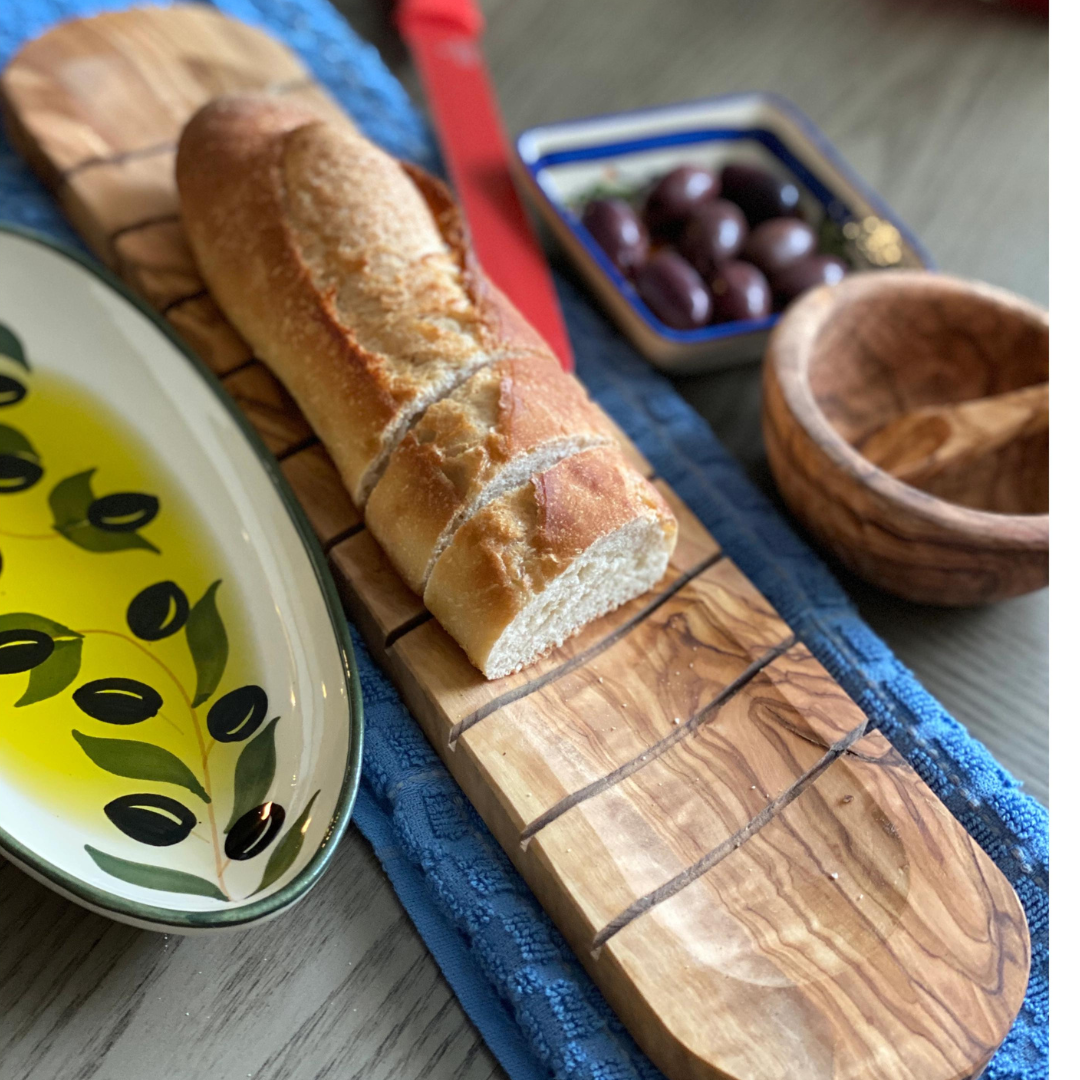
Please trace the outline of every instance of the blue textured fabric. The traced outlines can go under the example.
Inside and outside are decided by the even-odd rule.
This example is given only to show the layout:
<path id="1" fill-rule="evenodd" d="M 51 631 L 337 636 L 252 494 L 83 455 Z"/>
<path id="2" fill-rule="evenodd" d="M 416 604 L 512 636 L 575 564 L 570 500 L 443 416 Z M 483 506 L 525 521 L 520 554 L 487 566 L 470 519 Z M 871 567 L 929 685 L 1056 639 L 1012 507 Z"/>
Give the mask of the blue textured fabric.
<path id="1" fill-rule="evenodd" d="M 650 369 L 574 287 L 560 280 L 559 290 L 583 380 L 817 656 L 997 863 L 1017 890 L 1027 912 L 1033 944 L 1032 975 L 1020 1017 L 984 1075 L 990 1080 L 1041 1080 L 1048 1075 L 1048 815 L 918 683 L 859 617 L 832 576 L 742 473 L 702 420 L 659 374 Z M 633 1043 L 429 746 L 393 688 L 355 640 L 365 704 L 366 736 L 363 781 L 353 817 L 373 845 L 402 901 L 472 1019 L 513 1080 L 657 1080 L 658 1074 Z M 287 40 L 370 136 L 394 153 L 430 166 L 438 162 L 428 130 L 373 48 L 357 40 L 326 0 L 219 0 L 216 6 Z M 61 240 L 79 243 L 46 194 L 8 144 L 0 139 L 0 219 L 31 225 Z M 127 6 L 122 0 L 3 0 L 0 4 L 0 65 L 6 62 L 21 43 L 60 19 Z"/>

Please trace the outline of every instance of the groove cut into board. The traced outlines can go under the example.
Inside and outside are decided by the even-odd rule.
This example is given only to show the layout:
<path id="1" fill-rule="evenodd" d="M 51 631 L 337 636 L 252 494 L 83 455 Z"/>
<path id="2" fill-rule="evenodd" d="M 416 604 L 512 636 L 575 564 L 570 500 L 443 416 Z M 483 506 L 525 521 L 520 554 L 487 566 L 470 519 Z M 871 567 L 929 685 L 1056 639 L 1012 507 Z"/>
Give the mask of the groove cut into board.
<path id="1" fill-rule="evenodd" d="M 418 625 L 427 613 L 420 599 L 404 584 L 371 534 L 365 530 L 344 540 L 333 547 L 329 554 L 330 565 L 340 586 L 347 612 L 360 628 L 369 647 L 379 662 L 385 662 L 387 641 L 404 627 Z"/>
<path id="2" fill-rule="evenodd" d="M 778 790 L 772 783 L 750 784 L 750 791 L 761 791 L 761 808 L 731 831 L 721 827 L 714 838 L 694 820 L 694 809 L 705 811 L 702 820 L 711 821 L 714 816 L 724 818 L 724 792 L 716 799 L 716 785 L 707 786 L 699 792 L 709 797 L 697 800 L 704 805 L 697 807 L 681 802 L 678 808 L 689 824 L 677 832 L 678 838 L 692 837 L 694 843 L 684 845 L 684 852 L 693 852 L 697 857 L 664 882 L 640 897 L 602 927 L 593 938 L 591 951 L 594 956 L 607 942 L 633 921 L 680 892 L 754 837 L 759 831 L 796 800 L 865 732 L 865 721 L 861 721 L 796 775 L 781 778 Z M 761 733 L 751 733 L 741 739 L 725 725 L 718 736 L 736 747 L 734 751 L 723 749 L 720 756 L 744 760 L 749 765 L 753 755 L 745 756 L 745 748 L 756 748 Z M 649 795 L 665 777 L 636 776 L 633 788 L 628 787 L 628 793 Z M 689 752 L 681 762 L 674 755 L 663 763 L 669 771 L 677 772 L 696 765 Z M 738 792 L 738 777 L 734 774 L 730 782 L 720 785 L 728 794 Z M 743 783 L 758 772 L 744 769 Z M 794 733 L 789 726 L 781 724 L 789 740 Z M 757 726 L 770 726 L 760 716 Z M 770 787 L 778 792 L 770 795 Z M 730 710 L 727 719 L 736 713 Z"/>
<path id="3" fill-rule="evenodd" d="M 1028 939 L 1010 888 L 975 841 L 940 812 L 940 804 L 880 734 L 870 734 L 828 768 L 804 794 L 710 872 L 615 935 L 590 965 L 602 981 L 615 980 L 633 991 L 623 1010 L 645 1035 L 645 1046 L 662 1067 L 686 1076 L 687 1063 L 708 1061 L 725 1076 L 797 1076 L 803 1080 L 918 1080 L 975 1076 L 991 1055 L 1014 1007 L 1003 977 L 1009 969 L 1028 966 Z M 661 1040 L 649 1001 L 667 992 L 657 977 L 678 956 L 684 957 L 684 1009 L 665 1015 L 684 1051 L 674 1060 L 668 1040 Z M 712 1021 L 715 1008 L 735 1010 L 742 1030 Z M 923 978 L 909 977 L 916 956 Z"/>
<path id="4" fill-rule="evenodd" d="M 677 545 L 664 578 L 651 591 L 584 627 L 579 634 L 520 672 L 495 680 L 486 680 L 438 625 L 420 628 L 395 646 L 395 660 L 431 690 L 430 696 L 449 725 L 451 742 L 493 710 L 531 692 L 537 685 L 551 680 L 569 665 L 575 665 L 607 646 L 619 635 L 720 557 L 720 548 L 664 481 L 655 484 L 668 501 L 680 524 Z"/>
<path id="5" fill-rule="evenodd" d="M 272 454 L 278 457 L 294 453 L 314 440 L 314 433 L 299 408 L 277 378 L 261 362 L 245 366 L 225 377 L 221 383 L 252 424 Z"/>
<path id="6" fill-rule="evenodd" d="M 116 236 L 113 241 L 118 273 L 124 281 L 139 292 L 160 312 L 166 312 L 185 298 L 206 295 L 205 288 L 188 248 L 178 219 L 170 219 Z"/>
<path id="7" fill-rule="evenodd" d="M 167 311 L 166 319 L 185 341 L 219 377 L 223 377 L 255 360 L 251 348 L 235 331 L 211 298 L 205 292 L 173 304 Z"/>
<path id="8" fill-rule="evenodd" d="M 754 660 L 684 723 L 678 715 L 673 721 L 674 729 L 654 743 L 644 752 L 627 761 L 603 777 L 575 790 L 535 818 L 521 831 L 521 840 L 523 844 L 571 809 L 624 781 L 670 751 L 678 743 L 687 738 L 703 724 L 709 722 L 719 709 L 751 682 L 761 671 L 793 646 L 795 638 L 788 637 Z"/>
<path id="9" fill-rule="evenodd" d="M 335 123 L 349 122 L 284 46 L 205 7 L 180 5 L 72 21 L 24 47 L 0 79 L 0 95 L 9 132 L 91 246 L 158 309 L 219 377 L 275 455 L 324 545 L 347 611 L 454 776 L 641 1046 L 673 1080 L 958 1080 L 976 1075 L 1009 1028 L 1026 988 L 1029 957 L 1023 910 L 1002 874 L 880 734 L 864 735 L 866 718 L 667 485 L 657 481 L 680 523 L 679 542 L 666 576 L 651 592 L 598 620 L 540 661 L 504 680 L 486 681 L 398 577 L 370 534 L 296 404 L 230 326 L 202 285 L 179 225 L 171 164 L 180 130 L 195 109 L 218 93 L 259 88 L 292 95 Z M 647 476 L 653 468 L 619 431 L 627 456 Z"/>
<path id="10" fill-rule="evenodd" d="M 341 483 L 336 467 L 321 444 L 316 444 L 294 453 L 281 462 L 282 471 L 296 495 L 321 543 L 325 544 L 346 532 L 358 528 L 361 523 L 361 516 Z"/>
<path id="11" fill-rule="evenodd" d="M 725 560 L 706 570 L 586 665 L 571 669 L 527 696 L 510 703 L 464 732 L 454 752 L 472 757 L 499 795 L 519 840 L 535 819 L 571 795 L 639 758 L 671 733 L 676 717 L 690 718 L 710 703 L 757 659 L 790 638 L 782 622 L 750 626 L 750 632 L 743 634 L 737 595 L 719 589 L 716 582 L 742 576 Z M 664 670 L 679 670 L 679 678 L 663 679 Z M 446 730 L 429 732 L 429 737 L 447 739 Z M 705 641 L 696 651 L 688 642 Z M 684 672 L 672 664 L 687 664 Z"/>
<path id="12" fill-rule="evenodd" d="M 592 948 L 597 934 L 637 900 L 668 882 L 738 831 L 811 769 L 835 742 L 861 732 L 865 719 L 801 645 L 782 653 L 684 739 L 628 777 L 572 807 L 521 846 L 520 866 L 548 904 L 562 911 L 573 940 Z M 673 709 L 651 713 L 638 697 L 620 701 L 622 685 L 607 707 L 582 700 L 568 687 L 564 700 L 577 707 L 556 711 L 549 700 L 524 701 L 499 712 L 462 738 L 453 757 L 463 755 L 485 789 L 497 792 L 506 831 L 521 838 L 538 811 L 557 804 L 564 795 L 631 762 L 671 734 Z M 679 595 L 635 641 L 629 636 L 622 656 L 608 656 L 616 670 L 651 650 L 669 619 L 682 620 L 694 599 Z M 715 685 L 736 680 L 750 653 L 734 644 L 725 664 L 717 658 Z M 718 639 L 716 609 L 697 611 L 692 630 Z M 829 687 L 835 708 L 817 699 L 813 710 L 805 711 L 806 695 L 822 683 Z M 592 691 L 599 698 L 607 679 Z"/>

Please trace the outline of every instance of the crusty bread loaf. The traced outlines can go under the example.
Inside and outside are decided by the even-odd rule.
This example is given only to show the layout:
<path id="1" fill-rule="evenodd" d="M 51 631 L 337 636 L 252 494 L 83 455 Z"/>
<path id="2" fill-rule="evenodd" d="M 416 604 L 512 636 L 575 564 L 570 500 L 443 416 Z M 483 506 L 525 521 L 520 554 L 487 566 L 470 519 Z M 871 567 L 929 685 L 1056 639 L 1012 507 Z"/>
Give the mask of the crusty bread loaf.
<path id="1" fill-rule="evenodd" d="M 183 222 L 199 268 L 221 308 L 292 393 L 333 458 L 374 535 L 403 576 L 486 676 L 494 678 L 520 668 L 604 613 L 648 589 L 662 576 L 675 541 L 676 522 L 658 492 L 626 462 L 611 423 L 572 376 L 562 372 L 549 348 L 475 264 L 460 214 L 444 185 L 419 169 L 396 162 L 348 127 L 328 123 L 273 97 L 239 97 L 215 101 L 196 114 L 183 133 L 176 162 Z"/>
<path id="2" fill-rule="evenodd" d="M 408 585 L 422 595 L 432 566 L 459 526 L 486 503 L 573 454 L 614 440 L 607 420 L 574 378 L 567 376 L 553 357 L 540 356 L 501 361 L 476 373 L 447 397 L 431 406 L 394 452 L 367 505 L 366 523 Z"/>
<path id="3" fill-rule="evenodd" d="M 273 97 L 220 98 L 198 112 L 184 130 L 177 154 L 177 175 L 183 222 L 200 272 L 231 321 L 298 400 L 340 470 L 350 492 L 362 508 L 389 455 L 414 418 L 479 368 L 503 357 L 548 351 L 540 338 L 471 263 L 459 217 L 440 182 L 407 169 L 351 129 L 326 124 L 307 111 Z"/>
<path id="4" fill-rule="evenodd" d="M 663 575 L 676 540 L 676 520 L 656 489 L 627 464 L 620 451 L 604 446 L 567 458 L 485 506 L 460 528 L 433 568 L 423 597 L 428 608 L 489 679 L 515 671 L 562 642 L 587 623 L 646 591 Z"/>

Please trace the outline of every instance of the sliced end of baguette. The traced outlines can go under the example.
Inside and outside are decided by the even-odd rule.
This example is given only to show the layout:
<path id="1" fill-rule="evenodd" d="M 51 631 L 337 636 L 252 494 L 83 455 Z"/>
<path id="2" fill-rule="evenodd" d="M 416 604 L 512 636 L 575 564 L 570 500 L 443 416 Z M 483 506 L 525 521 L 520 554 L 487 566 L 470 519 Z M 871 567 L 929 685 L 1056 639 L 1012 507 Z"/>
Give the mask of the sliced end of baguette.
<path id="1" fill-rule="evenodd" d="M 540 355 L 502 361 L 476 373 L 449 396 L 431 407 L 391 456 L 388 467 L 372 493 L 366 509 L 366 522 L 408 585 L 421 595 L 433 566 L 460 526 L 487 503 L 569 456 L 600 445 L 615 443 L 606 416 L 589 400 L 581 384 L 563 372 L 552 355 Z"/>
<path id="2" fill-rule="evenodd" d="M 430 611 L 465 650 L 473 664 L 491 679 L 503 677 L 538 659 L 594 619 L 646 591 L 662 577 L 675 544 L 678 525 L 659 493 L 611 447 L 599 447 L 566 459 L 488 504 L 459 529 L 432 571 L 423 597 Z"/>

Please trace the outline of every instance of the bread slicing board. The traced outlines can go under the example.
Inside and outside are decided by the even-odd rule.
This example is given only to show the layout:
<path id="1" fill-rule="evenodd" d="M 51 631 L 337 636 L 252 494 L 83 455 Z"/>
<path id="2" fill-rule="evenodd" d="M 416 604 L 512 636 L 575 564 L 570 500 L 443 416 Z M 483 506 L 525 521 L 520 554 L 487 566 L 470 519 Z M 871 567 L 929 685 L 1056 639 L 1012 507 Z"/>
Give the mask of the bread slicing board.
<path id="1" fill-rule="evenodd" d="M 680 539 L 668 572 L 654 590 L 595 623 L 537 664 L 501 680 L 486 682 L 399 579 L 362 524 L 327 454 L 286 391 L 240 339 L 209 296 L 183 239 L 173 172 L 176 140 L 190 114 L 218 94 L 247 90 L 280 92 L 339 122 L 344 115 L 285 46 L 206 7 L 191 5 L 108 14 L 60 25 L 20 50 L 0 79 L 6 128 L 92 249 L 166 319 L 215 373 L 272 450 L 320 537 L 350 613 L 446 764 L 641 1047 L 671 1079 L 781 1080 L 957 1080 L 978 1075 L 1008 1031 L 1026 989 L 1030 949 L 1023 909 L 1001 872 L 831 677 L 665 483 L 655 479 L 680 519 Z M 627 440 L 626 453 L 647 476 L 653 470 Z"/>

